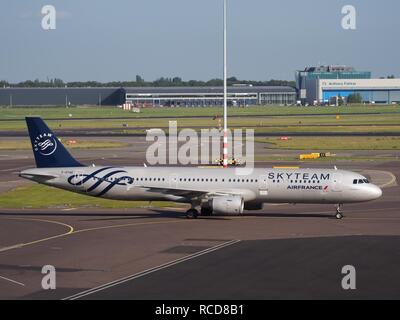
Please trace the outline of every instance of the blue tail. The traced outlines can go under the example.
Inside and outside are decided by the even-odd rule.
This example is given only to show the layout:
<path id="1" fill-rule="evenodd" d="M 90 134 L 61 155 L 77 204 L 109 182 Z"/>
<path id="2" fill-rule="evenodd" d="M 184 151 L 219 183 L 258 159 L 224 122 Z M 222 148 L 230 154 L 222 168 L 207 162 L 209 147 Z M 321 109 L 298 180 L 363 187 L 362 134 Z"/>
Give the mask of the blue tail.
<path id="1" fill-rule="evenodd" d="M 58 139 L 41 118 L 37 117 L 26 117 L 26 121 L 31 141 L 36 164 L 38 168 L 65 167 L 80 167 L 84 166 L 74 159 Z"/>

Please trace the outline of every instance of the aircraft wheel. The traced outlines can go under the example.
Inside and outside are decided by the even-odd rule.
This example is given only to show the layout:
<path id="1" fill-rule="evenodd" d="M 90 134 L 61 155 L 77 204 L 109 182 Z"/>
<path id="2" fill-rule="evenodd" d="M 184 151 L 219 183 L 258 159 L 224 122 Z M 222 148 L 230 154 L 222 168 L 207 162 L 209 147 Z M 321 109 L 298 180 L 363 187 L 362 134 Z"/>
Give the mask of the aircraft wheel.
<path id="1" fill-rule="evenodd" d="M 342 211 L 343 210 L 341 210 L 343 206 L 342 204 L 338 204 L 336 208 L 336 216 L 335 214 L 336 219 L 340 220 L 343 219 L 344 215 L 343 217 Z"/>
<path id="2" fill-rule="evenodd" d="M 343 219 L 343 214 L 339 212 L 337 212 L 335 216 L 336 218 L 336 219 L 340 220 Z"/>
<path id="3" fill-rule="evenodd" d="M 189 219 L 197 219 L 199 214 L 197 210 L 195 209 L 189 209 L 186 213 L 186 217 Z"/>

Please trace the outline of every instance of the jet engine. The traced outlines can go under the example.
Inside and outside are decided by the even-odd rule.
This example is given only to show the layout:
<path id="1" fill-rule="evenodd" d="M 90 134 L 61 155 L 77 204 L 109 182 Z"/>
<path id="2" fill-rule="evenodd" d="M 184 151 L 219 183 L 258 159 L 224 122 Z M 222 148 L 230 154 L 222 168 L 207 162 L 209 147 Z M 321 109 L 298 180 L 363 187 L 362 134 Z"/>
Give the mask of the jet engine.
<path id="1" fill-rule="evenodd" d="M 244 207 L 244 201 L 242 197 L 238 196 L 219 196 L 213 198 L 209 200 L 209 204 L 212 208 L 214 213 L 220 214 L 233 215 L 239 215 L 243 213 Z"/>

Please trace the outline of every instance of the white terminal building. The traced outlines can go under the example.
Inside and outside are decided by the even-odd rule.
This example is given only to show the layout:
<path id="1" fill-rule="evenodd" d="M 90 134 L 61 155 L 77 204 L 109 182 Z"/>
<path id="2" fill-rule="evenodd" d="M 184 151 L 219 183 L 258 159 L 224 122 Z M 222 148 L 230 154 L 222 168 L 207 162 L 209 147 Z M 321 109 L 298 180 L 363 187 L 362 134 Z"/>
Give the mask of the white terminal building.
<path id="1" fill-rule="evenodd" d="M 330 104 L 332 100 L 338 97 L 346 98 L 351 95 L 357 94 L 361 96 L 363 103 L 387 104 L 400 103 L 400 79 L 373 79 L 370 72 L 360 71 L 355 71 L 354 68 L 343 66 L 322 66 L 320 67 L 312 67 L 296 73 L 296 79 L 298 95 L 298 99 L 303 103 L 314 104 Z"/>

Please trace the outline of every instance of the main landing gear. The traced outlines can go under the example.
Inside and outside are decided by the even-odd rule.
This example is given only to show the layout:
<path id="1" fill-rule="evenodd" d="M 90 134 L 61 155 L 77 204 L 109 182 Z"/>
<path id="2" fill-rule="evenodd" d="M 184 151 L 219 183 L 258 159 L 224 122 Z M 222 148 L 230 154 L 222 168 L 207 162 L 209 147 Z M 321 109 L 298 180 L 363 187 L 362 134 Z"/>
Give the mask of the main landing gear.
<path id="1" fill-rule="evenodd" d="M 344 215 L 343 217 L 342 209 L 343 205 L 342 204 L 338 204 L 336 208 L 336 213 L 335 215 L 336 219 L 340 220 L 343 219 Z"/>
<path id="2" fill-rule="evenodd" d="M 204 216 L 212 216 L 213 212 L 213 209 L 210 207 L 201 207 L 201 215 Z"/>
<path id="3" fill-rule="evenodd" d="M 213 213 L 213 211 L 211 207 L 206 207 L 202 206 L 200 210 L 200 214 L 199 211 L 194 207 L 193 207 L 187 211 L 186 212 L 186 217 L 189 219 L 197 219 L 199 215 L 204 216 L 211 216 Z"/>
<path id="4" fill-rule="evenodd" d="M 189 219 L 197 219 L 199 214 L 199 212 L 194 208 L 192 208 L 186 211 L 186 217 Z"/>

